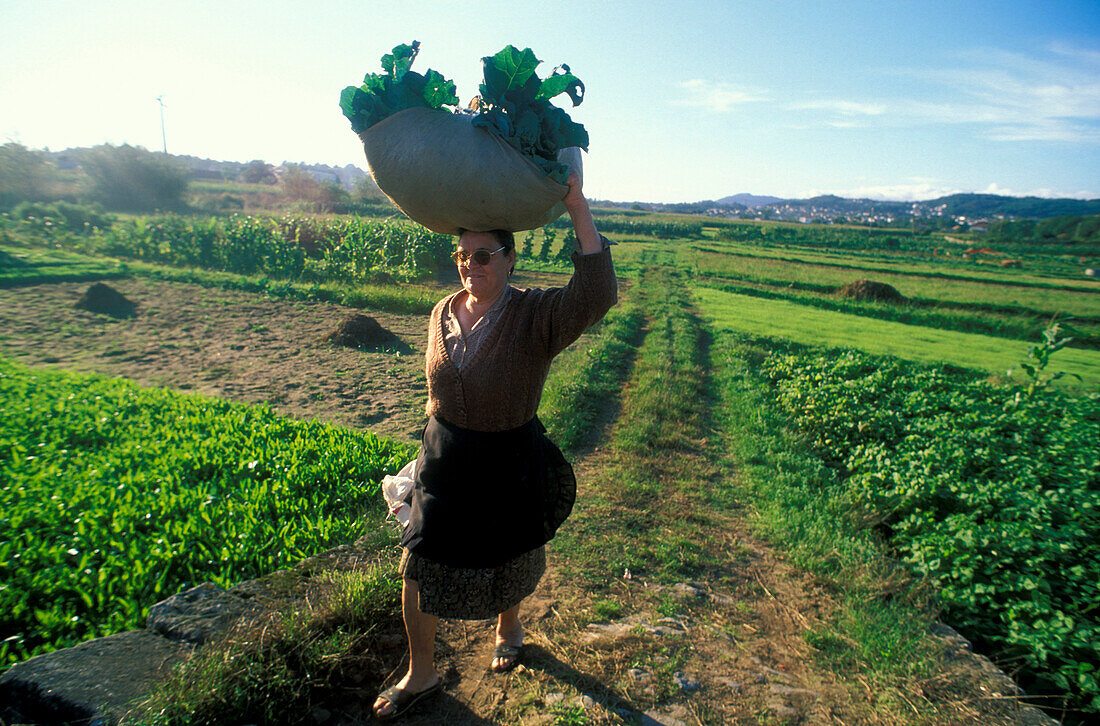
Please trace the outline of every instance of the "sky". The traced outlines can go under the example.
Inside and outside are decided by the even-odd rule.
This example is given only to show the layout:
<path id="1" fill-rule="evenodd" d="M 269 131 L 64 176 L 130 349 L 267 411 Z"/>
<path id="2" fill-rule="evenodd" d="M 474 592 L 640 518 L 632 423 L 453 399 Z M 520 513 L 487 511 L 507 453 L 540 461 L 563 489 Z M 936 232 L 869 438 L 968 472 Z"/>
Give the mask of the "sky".
<path id="1" fill-rule="evenodd" d="M 338 108 L 339 91 L 379 68 L 379 58 L 399 43 L 422 42 L 414 70 L 435 69 L 456 82 L 463 105 L 478 91 L 482 59 L 509 44 L 536 52 L 542 77 L 564 62 L 586 84 L 586 100 L 569 114 L 588 129 L 591 141 L 585 160 L 585 196 L 620 201 L 689 202 L 746 192 L 797 199 L 823 194 L 901 200 L 929 199 L 956 191 L 1100 199 L 1100 2 L 1001 0 L 788 1 L 572 2 L 426 2 L 191 0 L 0 0 L 0 143 L 11 141 L 41 149 L 123 143 L 219 160 L 367 165 L 361 146 Z"/>

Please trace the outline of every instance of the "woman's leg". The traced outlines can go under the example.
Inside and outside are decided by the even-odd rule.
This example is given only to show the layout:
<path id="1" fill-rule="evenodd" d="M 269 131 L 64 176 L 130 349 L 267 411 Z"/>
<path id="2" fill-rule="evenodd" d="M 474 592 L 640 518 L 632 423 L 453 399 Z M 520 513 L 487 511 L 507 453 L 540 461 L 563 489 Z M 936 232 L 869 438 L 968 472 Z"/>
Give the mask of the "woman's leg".
<path id="1" fill-rule="evenodd" d="M 505 644 L 519 647 L 523 642 L 523 627 L 519 617 L 520 603 L 499 615 L 496 632 L 496 645 Z M 510 670 L 514 664 L 514 658 L 500 657 L 494 657 L 490 668 L 495 671 L 503 671 Z"/>
<path id="2" fill-rule="evenodd" d="M 409 645 L 409 669 L 397 686 L 413 693 L 417 693 L 431 687 L 438 679 L 434 663 L 434 640 L 439 617 L 419 611 L 418 582 L 411 580 L 403 580 L 402 609 Z M 394 710 L 393 705 L 383 699 L 378 699 L 373 706 L 376 716 L 385 716 Z"/>

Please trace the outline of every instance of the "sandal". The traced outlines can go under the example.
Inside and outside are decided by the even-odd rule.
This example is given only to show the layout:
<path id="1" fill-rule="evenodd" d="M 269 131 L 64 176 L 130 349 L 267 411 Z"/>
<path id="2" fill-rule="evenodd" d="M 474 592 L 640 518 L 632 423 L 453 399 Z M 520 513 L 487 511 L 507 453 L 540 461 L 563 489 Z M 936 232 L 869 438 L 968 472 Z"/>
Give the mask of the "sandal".
<path id="1" fill-rule="evenodd" d="M 523 644 L 515 645 L 504 643 L 499 643 L 494 648 L 493 654 L 494 660 L 499 660 L 504 661 L 503 665 L 495 667 L 490 666 L 491 670 L 498 673 L 503 673 L 508 672 L 514 669 L 518 663 L 523 651 Z"/>
<path id="2" fill-rule="evenodd" d="M 428 696 L 440 691 L 442 687 L 442 678 L 433 685 L 421 691 L 415 693 L 403 688 L 394 686 L 378 694 L 376 699 L 381 699 L 392 705 L 394 710 L 389 713 L 379 715 L 373 708 L 374 716 L 377 720 L 389 720 L 394 719 L 404 714 L 418 702 Z"/>

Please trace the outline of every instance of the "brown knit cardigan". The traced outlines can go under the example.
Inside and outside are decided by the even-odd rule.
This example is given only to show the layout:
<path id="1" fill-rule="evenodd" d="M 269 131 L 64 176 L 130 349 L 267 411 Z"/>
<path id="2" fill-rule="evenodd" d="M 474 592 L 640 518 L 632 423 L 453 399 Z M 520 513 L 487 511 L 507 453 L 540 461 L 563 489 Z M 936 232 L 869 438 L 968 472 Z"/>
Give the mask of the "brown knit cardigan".
<path id="1" fill-rule="evenodd" d="M 461 371 L 449 359 L 443 337 L 442 313 L 459 291 L 438 302 L 431 313 L 426 358 L 428 393 L 426 413 L 464 428 L 480 431 L 503 431 L 519 427 L 535 416 L 552 358 L 603 317 L 617 301 L 617 286 L 609 247 L 588 255 L 573 254 L 574 275 L 564 288 L 513 290 L 511 298 L 493 329 Z"/>

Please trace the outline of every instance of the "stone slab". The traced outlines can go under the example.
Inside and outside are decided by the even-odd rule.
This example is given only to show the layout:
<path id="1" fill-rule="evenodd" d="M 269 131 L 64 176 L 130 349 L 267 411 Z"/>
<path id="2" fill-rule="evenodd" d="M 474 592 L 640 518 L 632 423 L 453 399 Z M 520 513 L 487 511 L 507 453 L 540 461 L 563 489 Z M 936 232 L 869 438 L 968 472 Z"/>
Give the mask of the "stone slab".
<path id="1" fill-rule="evenodd" d="M 148 628 L 172 640 L 180 640 L 199 645 L 203 644 L 222 634 L 243 617 L 257 615 L 263 610 L 255 602 L 238 594 L 227 591 L 212 583 L 204 583 L 167 598 L 151 607 L 147 622 Z"/>
<path id="2" fill-rule="evenodd" d="M 187 658 L 192 651 L 192 646 L 169 640 L 147 630 L 135 630 L 89 641 L 76 646 L 35 657 L 14 665 L 0 676 L 0 698 L 4 719 L 14 723 L 59 724 L 78 722 L 86 726 L 114 723 L 134 700 L 147 694 L 155 683 L 167 675 L 173 666 Z"/>

